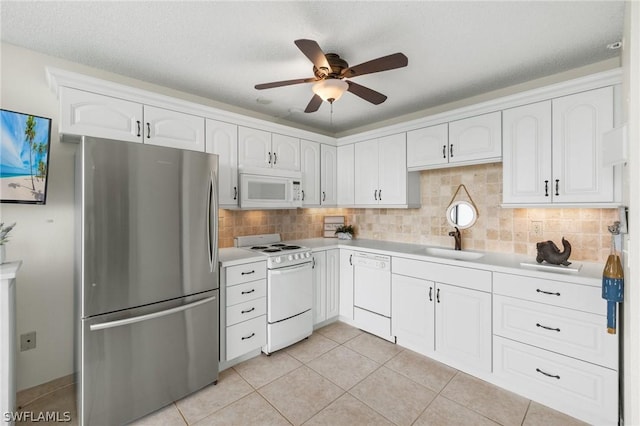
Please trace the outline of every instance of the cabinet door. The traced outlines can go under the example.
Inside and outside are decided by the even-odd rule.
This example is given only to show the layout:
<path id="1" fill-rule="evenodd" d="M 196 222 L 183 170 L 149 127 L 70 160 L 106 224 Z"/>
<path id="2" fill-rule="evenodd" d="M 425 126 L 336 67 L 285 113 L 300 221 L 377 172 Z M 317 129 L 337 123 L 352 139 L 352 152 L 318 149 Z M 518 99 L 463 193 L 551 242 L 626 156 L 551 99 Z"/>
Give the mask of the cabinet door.
<path id="1" fill-rule="evenodd" d="M 354 171 L 355 145 L 353 144 L 337 147 L 337 182 L 339 183 L 337 187 L 337 204 L 340 206 L 348 206 L 354 204 L 355 170 Z"/>
<path id="2" fill-rule="evenodd" d="M 271 133 L 265 131 L 239 126 L 238 131 L 238 168 L 265 167 L 271 167 L 272 157 L 270 160 L 271 146 Z"/>
<path id="3" fill-rule="evenodd" d="M 523 106 L 503 111 L 503 203 L 550 203 L 552 199 L 551 166 L 551 100 Z"/>
<path id="4" fill-rule="evenodd" d="M 379 204 L 389 205 L 400 204 L 407 204 L 407 191 L 406 138 L 406 134 L 402 133 L 381 138 L 378 141 L 379 158 L 378 191 L 378 200 Z"/>
<path id="5" fill-rule="evenodd" d="M 613 87 L 606 87 L 599 89 L 553 99 L 553 186 L 554 202 L 614 202 L 613 166 L 602 166 L 602 134 L 613 128 Z"/>
<path id="6" fill-rule="evenodd" d="M 379 188 L 378 183 L 378 144 L 377 140 L 369 140 L 371 141 L 360 142 L 355 144 L 355 150 L 354 169 L 355 173 L 354 182 L 354 201 L 356 205 L 378 205 L 378 192 Z"/>
<path id="7" fill-rule="evenodd" d="M 402 275 L 392 274 L 392 333 L 397 339 L 397 344 L 423 354 L 427 354 L 434 351 L 434 304 L 435 282 L 409 277 Z"/>
<path id="8" fill-rule="evenodd" d="M 274 168 L 287 170 L 300 171 L 300 140 L 297 138 L 273 133 L 272 136 L 272 167 Z"/>
<path id="9" fill-rule="evenodd" d="M 435 350 L 450 359 L 471 370 L 491 371 L 491 340 L 492 336 L 491 321 L 491 294 L 449 285 L 437 283 L 436 288 L 435 322 L 436 326 L 435 337 Z"/>
<path id="10" fill-rule="evenodd" d="M 435 165 L 448 163 L 448 123 L 415 130 L 407 132 L 407 167 L 426 167 Z"/>
<path id="11" fill-rule="evenodd" d="M 449 123 L 449 163 L 478 160 L 483 160 L 493 158 L 499 160 L 502 154 L 501 123 L 501 112 L 490 113 L 455 121 Z"/>
<path id="12" fill-rule="evenodd" d="M 353 321 L 353 311 L 354 305 L 353 300 L 354 293 L 353 256 L 353 251 L 351 250 L 340 249 L 340 267 L 339 280 L 339 315 L 349 321 Z"/>
<path id="13" fill-rule="evenodd" d="M 142 129 L 143 105 L 137 103 L 65 87 L 60 87 L 60 96 L 61 115 L 60 120 L 60 134 L 82 135 L 134 142 L 142 142 Z"/>
<path id="14" fill-rule="evenodd" d="M 237 141 L 237 125 L 208 119 L 206 121 L 206 152 L 219 155 L 218 185 L 219 191 L 219 204 L 224 205 L 237 206 L 238 202 L 238 169 L 237 164 L 238 160 Z"/>
<path id="15" fill-rule="evenodd" d="M 341 266 L 340 249 L 332 249 L 326 251 L 326 317 L 329 319 L 339 316 L 340 310 L 340 270 Z"/>
<path id="16" fill-rule="evenodd" d="M 321 186 L 321 204 L 324 206 L 335 206 L 337 202 L 337 147 L 321 144 Z"/>
<path id="17" fill-rule="evenodd" d="M 313 311 L 314 325 L 324 321 L 327 319 L 326 310 L 327 312 L 327 286 L 326 263 L 327 256 L 325 251 L 318 252 L 314 252 L 312 256 L 313 268 L 313 282 L 314 296 Z"/>
<path id="18" fill-rule="evenodd" d="M 304 206 L 320 206 L 320 144 L 312 141 L 302 140 L 300 149 L 302 178 L 302 200 Z"/>
<path id="19" fill-rule="evenodd" d="M 148 144 L 181 149 L 185 149 L 204 152 L 205 148 L 205 118 L 145 105 L 144 108 L 144 143 Z"/>

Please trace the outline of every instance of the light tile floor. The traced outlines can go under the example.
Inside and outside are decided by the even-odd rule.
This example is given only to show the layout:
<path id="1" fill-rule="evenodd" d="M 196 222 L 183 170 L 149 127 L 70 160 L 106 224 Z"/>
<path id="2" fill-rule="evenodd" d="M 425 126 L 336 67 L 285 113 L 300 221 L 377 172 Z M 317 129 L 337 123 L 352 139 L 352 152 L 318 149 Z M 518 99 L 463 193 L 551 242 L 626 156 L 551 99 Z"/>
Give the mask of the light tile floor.
<path id="1" fill-rule="evenodd" d="M 523 425 L 527 426 L 580 425 L 584 423 L 413 352 L 344 324 L 337 322 L 318 330 L 306 340 L 269 356 L 261 355 L 220 373 L 218 382 L 137 421 L 135 425 L 332 425 Z M 23 407 L 23 411 L 72 411 L 72 424 L 76 424 L 74 386 L 68 385 Z"/>

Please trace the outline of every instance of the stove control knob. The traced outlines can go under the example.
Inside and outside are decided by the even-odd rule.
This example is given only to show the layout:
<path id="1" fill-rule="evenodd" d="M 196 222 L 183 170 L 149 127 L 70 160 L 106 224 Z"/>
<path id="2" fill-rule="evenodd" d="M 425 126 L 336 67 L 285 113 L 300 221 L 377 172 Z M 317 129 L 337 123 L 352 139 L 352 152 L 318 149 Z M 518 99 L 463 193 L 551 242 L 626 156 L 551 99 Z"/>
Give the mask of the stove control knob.
<path id="1" fill-rule="evenodd" d="M 299 254 L 294 254 L 294 259 L 299 259 Z"/>
<path id="2" fill-rule="evenodd" d="M 275 263 L 280 263 L 282 262 L 282 258 L 278 256 L 278 257 L 275 258 Z"/>
<path id="3" fill-rule="evenodd" d="M 288 258 L 289 261 L 293 260 L 293 256 L 291 255 L 289 255 Z"/>
<path id="4" fill-rule="evenodd" d="M 305 253 L 305 257 L 308 258 L 310 257 L 310 253 L 306 252 L 308 253 Z"/>

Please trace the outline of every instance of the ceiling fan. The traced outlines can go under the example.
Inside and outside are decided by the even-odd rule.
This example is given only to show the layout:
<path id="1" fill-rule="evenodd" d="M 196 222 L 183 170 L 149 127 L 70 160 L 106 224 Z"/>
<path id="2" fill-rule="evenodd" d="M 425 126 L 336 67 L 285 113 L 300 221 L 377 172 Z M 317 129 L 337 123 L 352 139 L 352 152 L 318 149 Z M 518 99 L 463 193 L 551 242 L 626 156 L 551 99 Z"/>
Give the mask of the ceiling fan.
<path id="1" fill-rule="evenodd" d="M 336 53 L 324 53 L 315 40 L 300 39 L 293 42 L 313 64 L 313 72 L 315 77 L 274 82 L 255 85 L 255 88 L 259 90 L 297 84 L 314 82 L 313 90 L 314 94 L 304 112 L 309 113 L 317 111 L 324 100 L 332 104 L 336 100 L 346 91 L 350 92 L 371 103 L 377 105 L 382 103 L 387 99 L 385 95 L 346 79 L 363 75 L 405 67 L 408 63 L 408 59 L 403 53 L 397 53 L 378 58 L 352 67 Z"/>

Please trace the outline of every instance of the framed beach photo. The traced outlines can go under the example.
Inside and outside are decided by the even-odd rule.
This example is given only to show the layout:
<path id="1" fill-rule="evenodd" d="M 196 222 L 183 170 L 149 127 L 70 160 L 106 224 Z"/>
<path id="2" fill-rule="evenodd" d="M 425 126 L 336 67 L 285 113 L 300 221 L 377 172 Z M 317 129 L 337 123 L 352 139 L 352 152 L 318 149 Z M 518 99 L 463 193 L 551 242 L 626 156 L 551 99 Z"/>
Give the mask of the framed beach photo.
<path id="1" fill-rule="evenodd" d="M 3 109 L 0 110 L 0 203 L 45 204 L 47 192 L 48 170 L 51 135 L 51 119 Z"/>

